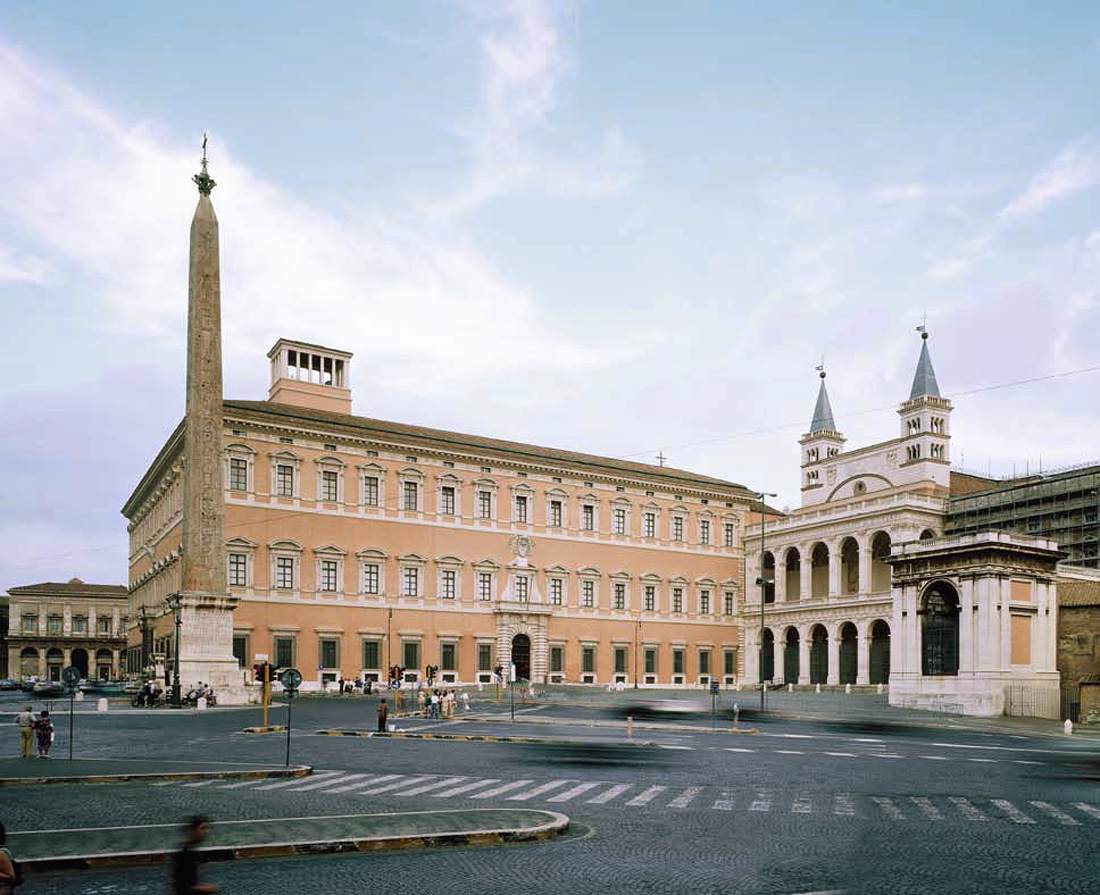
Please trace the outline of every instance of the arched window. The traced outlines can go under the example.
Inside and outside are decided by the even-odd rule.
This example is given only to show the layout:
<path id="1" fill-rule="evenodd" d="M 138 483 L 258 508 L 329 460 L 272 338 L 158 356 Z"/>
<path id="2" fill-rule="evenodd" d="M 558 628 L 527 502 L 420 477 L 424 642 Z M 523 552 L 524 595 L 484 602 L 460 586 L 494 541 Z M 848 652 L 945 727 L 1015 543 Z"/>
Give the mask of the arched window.
<path id="1" fill-rule="evenodd" d="M 853 595 L 859 593 L 861 583 L 859 579 L 859 546 L 854 538 L 849 537 L 842 542 L 840 551 L 841 563 L 841 590 L 843 595 Z"/>
<path id="2" fill-rule="evenodd" d="M 763 576 L 766 582 L 764 585 L 764 602 L 769 604 L 775 602 L 775 561 L 774 556 L 770 551 L 764 552 L 763 563 Z"/>
<path id="3" fill-rule="evenodd" d="M 891 567 L 886 561 L 891 552 L 892 546 L 890 535 L 886 532 L 880 531 L 873 536 L 871 543 L 871 593 L 883 593 L 889 591 L 891 586 Z"/>
<path id="4" fill-rule="evenodd" d="M 826 544 L 819 542 L 813 547 L 811 555 L 811 598 L 816 599 L 828 597 L 829 589 L 829 549 Z"/>
<path id="5" fill-rule="evenodd" d="M 885 684 L 889 683 L 890 659 L 890 630 L 888 624 L 882 620 L 876 620 L 871 628 L 871 637 L 869 659 L 869 683 L 874 684 Z"/>
<path id="6" fill-rule="evenodd" d="M 786 631 L 784 650 L 784 684 L 797 684 L 799 676 L 799 634 L 796 628 L 792 627 Z"/>
<path id="7" fill-rule="evenodd" d="M 844 624 L 841 628 L 840 635 L 839 660 L 839 684 L 855 684 L 857 676 L 858 655 L 858 638 L 856 626 L 850 622 Z"/>
<path id="8" fill-rule="evenodd" d="M 816 625 L 811 632 L 810 665 L 810 682 L 814 684 L 826 684 L 828 677 L 828 635 L 826 629 L 821 625 Z"/>
<path id="9" fill-rule="evenodd" d="M 761 663 L 761 676 L 763 681 L 769 681 L 773 679 L 774 675 L 774 635 L 770 629 L 765 629 L 762 640 Z"/>
<path id="10" fill-rule="evenodd" d="M 931 585 L 926 591 L 921 603 L 922 651 L 922 674 L 926 676 L 957 676 L 959 664 L 959 601 L 957 592 L 951 584 L 940 581 Z"/>
<path id="11" fill-rule="evenodd" d="M 787 601 L 798 601 L 801 597 L 801 571 L 800 554 L 797 548 L 791 547 L 785 554 L 785 564 L 786 586 L 785 597 Z"/>

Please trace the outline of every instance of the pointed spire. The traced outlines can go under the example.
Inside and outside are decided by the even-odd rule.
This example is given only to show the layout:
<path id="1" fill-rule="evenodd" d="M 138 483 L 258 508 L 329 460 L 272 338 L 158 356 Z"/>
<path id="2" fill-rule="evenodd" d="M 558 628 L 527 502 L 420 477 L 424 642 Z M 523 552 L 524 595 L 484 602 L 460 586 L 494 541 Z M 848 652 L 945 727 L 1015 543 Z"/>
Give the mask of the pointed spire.
<path id="1" fill-rule="evenodd" d="M 910 401 L 926 396 L 935 397 L 941 397 L 927 345 L 929 334 L 925 325 L 923 324 L 916 329 L 921 332 L 922 346 L 909 398 Z"/>
<path id="2" fill-rule="evenodd" d="M 825 383 L 826 374 L 823 364 L 817 367 L 821 381 L 810 429 L 810 434 L 821 432 L 833 432 L 837 431 Z"/>
<path id="3" fill-rule="evenodd" d="M 203 155 L 201 161 L 201 171 L 192 177 L 193 182 L 197 185 L 200 195 L 209 196 L 216 183 L 209 175 L 207 168 L 208 163 L 207 156 L 207 134 L 204 132 L 202 144 Z"/>

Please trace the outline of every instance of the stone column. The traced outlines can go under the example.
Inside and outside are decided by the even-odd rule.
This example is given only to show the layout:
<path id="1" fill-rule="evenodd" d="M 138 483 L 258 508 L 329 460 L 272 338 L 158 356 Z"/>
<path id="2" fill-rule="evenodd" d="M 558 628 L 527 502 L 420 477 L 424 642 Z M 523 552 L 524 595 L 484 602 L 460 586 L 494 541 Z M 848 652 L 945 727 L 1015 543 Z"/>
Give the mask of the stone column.
<path id="1" fill-rule="evenodd" d="M 46 658 L 47 648 L 43 647 L 38 649 L 38 671 L 37 676 L 40 678 L 47 678 L 47 660 Z"/>
<path id="2" fill-rule="evenodd" d="M 812 598 L 812 554 L 804 545 L 800 550 L 800 600 L 805 601 Z"/>
<path id="3" fill-rule="evenodd" d="M 120 650 L 116 649 L 112 649 L 112 669 L 111 676 L 115 678 L 119 677 L 121 673 L 120 662 Z"/>
<path id="4" fill-rule="evenodd" d="M 774 574 L 775 582 L 774 586 L 776 603 L 781 603 L 786 602 L 787 597 L 786 578 L 786 569 L 785 562 L 781 556 L 782 551 L 774 553 L 775 558 L 775 565 Z"/>
<path id="5" fill-rule="evenodd" d="M 71 658 L 72 649 L 66 646 L 63 650 L 63 668 L 69 667 L 72 663 Z"/>
<path id="6" fill-rule="evenodd" d="M 976 670 L 975 643 L 974 581 L 972 577 L 963 577 L 959 583 L 960 610 L 959 627 L 959 673 L 972 673 Z"/>
<path id="7" fill-rule="evenodd" d="M 857 671 L 856 684 L 860 686 L 869 686 L 869 666 L 870 644 L 870 626 L 866 625 L 860 631 L 857 624 Z"/>
<path id="8" fill-rule="evenodd" d="M 827 684 L 833 686 L 839 685 L 839 650 L 840 640 L 838 630 L 830 630 L 828 636 L 827 645 L 828 657 Z"/>
<path id="9" fill-rule="evenodd" d="M 799 650 L 799 667 L 798 684 L 807 686 L 810 682 L 810 643 L 805 631 L 800 631 Z"/>
<path id="10" fill-rule="evenodd" d="M 20 679 L 22 676 L 21 659 L 20 657 L 21 649 L 16 647 L 10 647 L 8 651 L 8 676 L 13 679 Z"/>
<path id="11" fill-rule="evenodd" d="M 780 636 L 776 636 L 773 645 L 773 672 L 772 679 L 776 681 L 782 681 L 784 677 L 783 670 L 783 653 L 784 645 Z"/>
<path id="12" fill-rule="evenodd" d="M 870 538 L 864 543 L 859 543 L 858 565 L 859 569 L 859 582 L 857 590 L 858 594 L 869 594 L 872 590 L 871 565 L 871 551 Z"/>
<path id="13" fill-rule="evenodd" d="M 1011 615 L 1010 611 L 1011 591 L 1011 579 L 1007 576 L 1002 576 L 998 578 L 999 591 L 997 603 L 1000 607 L 999 619 L 1000 625 L 1000 639 L 1001 643 L 999 669 L 1008 672 L 1011 667 Z"/>
<path id="14" fill-rule="evenodd" d="M 835 545 L 830 545 L 829 550 L 828 577 L 828 595 L 830 599 L 838 597 L 841 591 L 840 582 L 841 562 L 841 558 Z"/>
<path id="15" fill-rule="evenodd" d="M 742 626 L 743 636 L 743 646 L 744 680 L 750 683 L 757 683 L 759 679 L 758 644 L 758 630 Z"/>

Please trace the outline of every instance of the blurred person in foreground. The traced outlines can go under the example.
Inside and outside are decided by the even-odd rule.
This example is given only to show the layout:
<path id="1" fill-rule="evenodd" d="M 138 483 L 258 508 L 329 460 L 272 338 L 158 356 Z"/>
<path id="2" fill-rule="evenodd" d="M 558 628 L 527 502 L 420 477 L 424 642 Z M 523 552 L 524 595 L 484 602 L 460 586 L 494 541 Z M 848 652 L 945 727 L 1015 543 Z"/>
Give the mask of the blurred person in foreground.
<path id="1" fill-rule="evenodd" d="M 199 878 L 199 867 L 201 860 L 198 849 L 210 834 L 210 824 L 206 817 L 197 815 L 188 820 L 185 832 L 186 837 L 182 848 L 172 858 L 172 892 L 176 895 L 200 895 L 200 893 L 216 893 L 220 891 L 218 886 L 210 883 L 200 883 Z"/>

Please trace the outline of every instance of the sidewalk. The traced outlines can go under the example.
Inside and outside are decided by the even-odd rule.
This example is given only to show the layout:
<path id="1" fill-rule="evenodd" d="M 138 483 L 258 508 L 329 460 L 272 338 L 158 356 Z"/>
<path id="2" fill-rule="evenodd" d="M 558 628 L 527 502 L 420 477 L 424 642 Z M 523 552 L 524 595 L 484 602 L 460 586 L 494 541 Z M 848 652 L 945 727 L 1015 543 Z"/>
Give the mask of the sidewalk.
<path id="1" fill-rule="evenodd" d="M 560 813 L 533 809 L 474 809 L 466 810 L 239 820 L 213 823 L 209 842 L 200 850 L 206 860 L 230 860 L 266 856 L 378 850 L 382 849 L 534 841 L 560 836 L 568 829 L 569 819 Z M 183 829 L 177 823 L 92 829 L 8 831 L 8 846 L 26 871 L 38 872 L 63 869 L 143 865 L 165 862 L 181 843 Z"/>
<path id="2" fill-rule="evenodd" d="M 171 761 L 157 759 L 78 759 L 54 758 L 46 759 L 2 758 L 0 762 L 0 787 L 54 783 L 112 783 L 132 781 L 227 779 L 252 779 L 305 776 L 312 772 L 308 766 L 285 766 L 230 762 Z"/>

